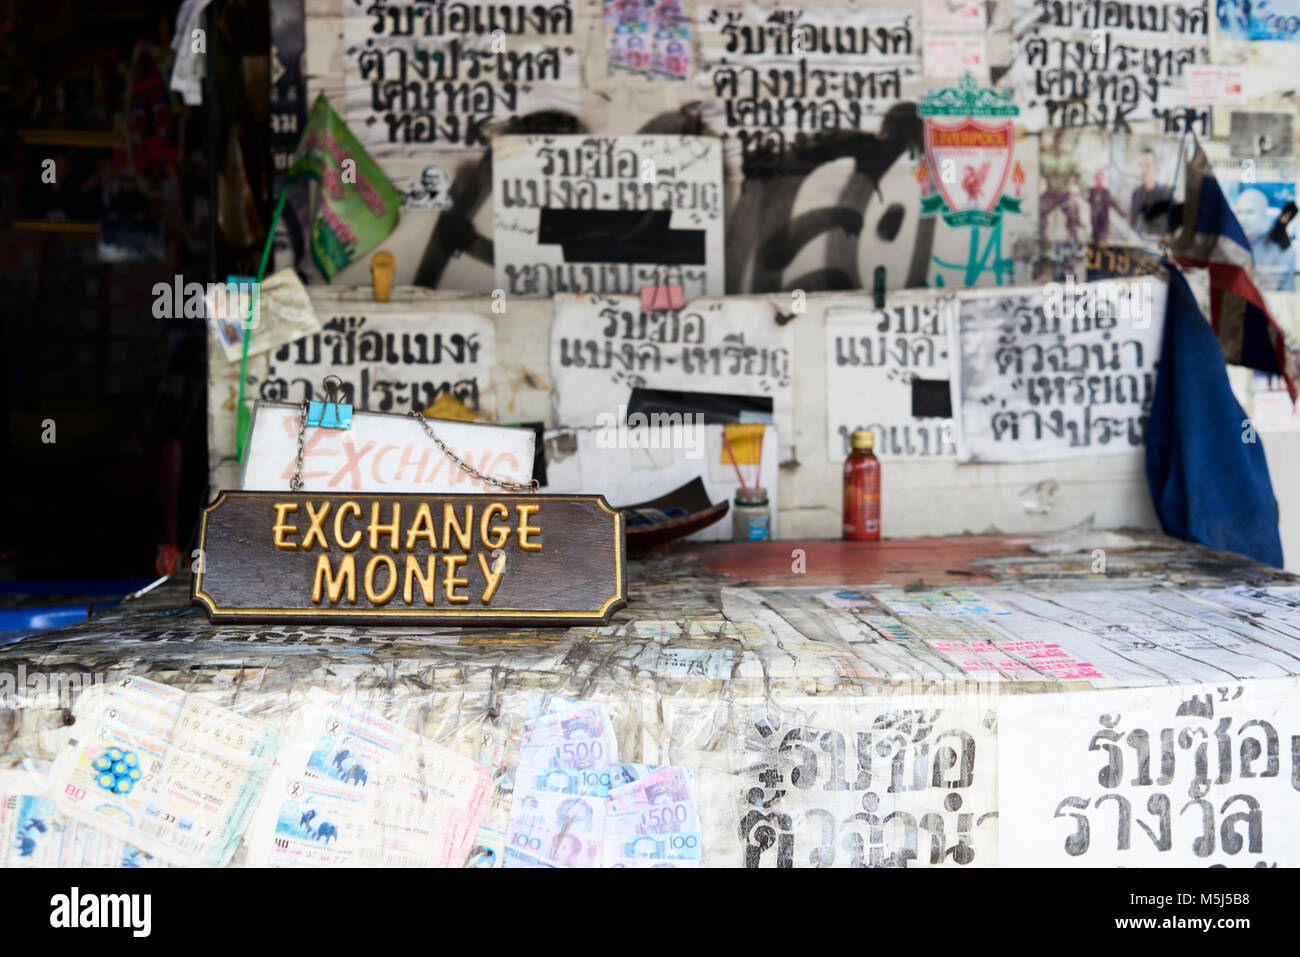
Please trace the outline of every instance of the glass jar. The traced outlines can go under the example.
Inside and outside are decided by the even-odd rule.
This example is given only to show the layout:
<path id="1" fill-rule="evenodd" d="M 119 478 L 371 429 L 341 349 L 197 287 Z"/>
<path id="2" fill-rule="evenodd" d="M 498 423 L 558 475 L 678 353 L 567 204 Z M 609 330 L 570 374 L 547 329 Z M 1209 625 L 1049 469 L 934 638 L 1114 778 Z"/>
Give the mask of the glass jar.
<path id="1" fill-rule="evenodd" d="M 733 541 L 765 541 L 770 539 L 771 512 L 766 490 L 762 488 L 738 488 L 732 510 L 733 518 Z"/>

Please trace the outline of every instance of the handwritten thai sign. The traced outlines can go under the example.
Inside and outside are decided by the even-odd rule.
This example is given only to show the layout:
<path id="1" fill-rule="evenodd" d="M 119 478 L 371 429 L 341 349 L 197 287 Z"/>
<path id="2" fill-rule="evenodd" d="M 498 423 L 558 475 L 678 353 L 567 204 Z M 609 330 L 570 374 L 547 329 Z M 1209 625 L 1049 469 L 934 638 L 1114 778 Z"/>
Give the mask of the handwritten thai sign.
<path id="1" fill-rule="evenodd" d="M 760 707 L 751 712 L 744 729 L 745 768 L 739 821 L 746 867 L 916 867 L 964 865 L 990 866 L 998 864 L 997 755 L 999 749 L 992 701 L 969 695 L 961 698 L 889 697 L 863 701 L 791 702 L 784 699 L 780 711 Z"/>
<path id="2" fill-rule="evenodd" d="M 876 435 L 875 454 L 881 458 L 950 458 L 956 455 L 951 416 L 949 342 L 944 313 L 935 297 L 904 293 L 895 296 L 887 308 L 879 310 L 848 307 L 828 309 L 825 323 L 828 450 L 831 461 L 840 462 L 849 453 L 849 435 L 856 429 L 870 429 Z"/>
<path id="3" fill-rule="evenodd" d="M 492 121 L 540 110 L 558 110 L 574 115 L 580 114 L 581 54 L 575 41 L 573 5 L 567 0 L 503 4 L 474 1 L 449 3 L 444 0 L 389 0 L 382 2 L 343 0 L 343 45 L 346 119 L 364 146 L 376 152 L 416 147 L 487 148 L 489 141 L 483 126 Z"/>
<path id="4" fill-rule="evenodd" d="M 708 89 L 703 116 L 716 129 L 737 133 L 744 148 L 749 140 L 775 135 L 830 131 L 876 129 L 888 107 L 899 100 L 904 81 L 921 73 L 921 53 L 915 10 L 906 7 L 848 6 L 793 7 L 787 8 L 751 3 L 742 5 L 701 5 L 697 10 L 702 84 Z"/>
<path id="5" fill-rule="evenodd" d="M 357 302 L 354 309 L 340 302 L 324 321 L 322 332 L 283 346 L 270 355 L 266 378 L 250 384 L 249 393 L 266 402 L 296 402 L 321 398 L 321 383 L 326 376 L 339 376 L 343 399 L 360 411 L 399 412 L 425 409 L 443 394 L 448 392 L 474 411 L 494 412 L 492 378 L 495 350 L 495 327 L 487 317 L 466 313 L 443 314 L 431 308 L 422 310 L 370 312 L 366 302 Z"/>
<path id="6" fill-rule="evenodd" d="M 726 291 L 723 240 L 722 153 L 717 139 L 681 136 L 572 136 L 501 136 L 493 141 L 494 246 L 496 283 L 507 294 L 603 293 L 638 293 L 641 287 L 671 281 L 683 287 L 685 296 L 720 295 Z M 672 263 L 672 279 L 658 267 Z"/>
<path id="7" fill-rule="evenodd" d="M 255 492 L 224 492 L 204 513 L 200 540 L 201 568 L 194 576 L 193 599 L 215 620 L 241 621 L 346 619 L 381 624 L 445 621 L 460 624 L 603 622 L 626 603 L 623 518 L 599 496 L 488 495 L 397 495 Z"/>
<path id="8" fill-rule="evenodd" d="M 361 412 L 353 415 L 349 430 L 307 426 L 300 473 L 305 491 L 423 492 L 496 491 L 500 488 L 471 475 L 440 451 L 413 416 Z M 535 435 L 532 430 L 437 419 L 427 423 L 458 457 L 480 472 L 499 480 L 527 484 L 532 477 Z M 296 467 L 301 412 L 298 405 L 259 403 L 255 407 L 240 487 L 249 490 L 287 489 Z"/>
<path id="9" fill-rule="evenodd" d="M 1006 866 L 1293 866 L 1300 861 L 1300 837 L 1291 823 L 1300 782 L 1300 715 L 1294 678 L 1213 686 L 1151 687 L 1135 693 L 1110 691 L 1083 694 L 1002 696 L 999 703 L 1000 754 L 999 797 L 1003 827 L 999 863 Z"/>
<path id="10" fill-rule="evenodd" d="M 790 325 L 778 325 L 773 308 L 765 302 L 731 299 L 687 303 L 682 310 L 643 311 L 638 297 L 564 296 L 555 299 L 551 338 L 551 369 L 556 392 L 556 420 L 564 426 L 612 426 L 624 418 L 633 387 L 771 397 L 774 423 L 780 436 L 793 436 L 792 375 L 793 338 Z"/>
<path id="11" fill-rule="evenodd" d="M 1188 67 L 1209 61 L 1207 0 L 1172 0 L 1146 5 L 1118 0 L 1015 0 L 1013 7 L 1014 46 L 1012 76 L 1026 127 L 1032 130 L 1099 126 L 1114 132 L 1130 132 L 1130 124 L 1143 120 L 1162 133 L 1181 132 L 1189 126 L 1202 135 L 1210 135 L 1210 111 L 1188 107 Z"/>
<path id="12" fill-rule="evenodd" d="M 1068 458 L 1141 449 L 1144 443 L 1162 332 L 1166 286 L 1155 278 L 1076 284 L 1071 280 L 1028 290 L 960 293 L 954 303 L 959 374 L 953 393 L 956 410 L 958 459 L 962 461 L 1003 462 Z"/>

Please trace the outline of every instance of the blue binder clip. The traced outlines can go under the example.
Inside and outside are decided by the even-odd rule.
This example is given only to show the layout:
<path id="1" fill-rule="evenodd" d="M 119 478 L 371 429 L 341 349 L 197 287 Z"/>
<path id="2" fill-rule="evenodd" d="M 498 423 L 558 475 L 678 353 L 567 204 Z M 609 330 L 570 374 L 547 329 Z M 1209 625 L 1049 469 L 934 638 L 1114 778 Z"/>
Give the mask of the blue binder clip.
<path id="1" fill-rule="evenodd" d="M 342 383 L 338 376 L 329 376 L 324 380 L 325 396 L 323 401 L 308 401 L 307 425 L 339 429 L 350 429 L 352 422 L 353 405 L 339 401 L 339 389 Z"/>

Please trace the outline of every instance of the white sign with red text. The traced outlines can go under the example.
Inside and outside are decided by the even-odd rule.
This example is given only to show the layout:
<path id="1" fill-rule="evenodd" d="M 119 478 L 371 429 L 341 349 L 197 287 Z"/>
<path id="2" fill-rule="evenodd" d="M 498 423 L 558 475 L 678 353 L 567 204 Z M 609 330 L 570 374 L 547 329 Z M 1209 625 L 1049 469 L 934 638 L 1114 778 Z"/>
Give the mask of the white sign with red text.
<path id="1" fill-rule="evenodd" d="M 304 491 L 402 492 L 494 492 L 499 488 L 469 474 L 445 455 L 412 416 L 354 411 L 349 430 L 309 425 L 304 433 L 302 470 Z M 533 430 L 428 418 L 428 426 L 461 460 L 490 477 L 520 484 L 531 481 L 535 438 Z M 289 490 L 296 463 L 301 412 L 299 405 L 259 402 L 255 407 L 240 488 L 248 490 Z"/>

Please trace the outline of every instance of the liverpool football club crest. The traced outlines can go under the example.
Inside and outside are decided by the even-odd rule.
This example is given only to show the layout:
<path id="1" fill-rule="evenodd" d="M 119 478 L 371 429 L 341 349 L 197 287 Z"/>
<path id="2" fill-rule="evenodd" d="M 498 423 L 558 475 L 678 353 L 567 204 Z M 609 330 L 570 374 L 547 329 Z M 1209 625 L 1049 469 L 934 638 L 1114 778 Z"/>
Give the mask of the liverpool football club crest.
<path id="1" fill-rule="evenodd" d="M 978 87 L 973 76 L 967 72 L 956 87 L 928 93 L 917 110 L 924 119 L 926 155 L 916 175 L 922 193 L 921 215 L 940 215 L 950 227 L 973 227 L 971 260 L 965 265 L 938 261 L 940 265 L 966 270 L 966 285 L 973 285 L 980 273 L 993 270 L 999 283 L 1011 275 L 1011 262 L 1001 257 L 1001 228 L 1004 213 L 1020 214 L 1025 174 L 1015 157 L 1014 119 L 1018 112 L 1010 94 Z M 978 253 L 981 227 L 993 230 L 982 254 Z"/>
<path id="2" fill-rule="evenodd" d="M 993 214 L 997 209 L 1014 162 L 1014 131 L 1011 121 L 989 125 L 967 116 L 952 125 L 928 119 L 925 126 L 927 160 L 933 169 L 951 172 L 948 176 L 940 175 L 936 182 L 937 189 L 949 211 L 945 216 L 951 225 L 993 225 L 992 217 L 973 217 L 965 214 L 978 211 Z"/>

